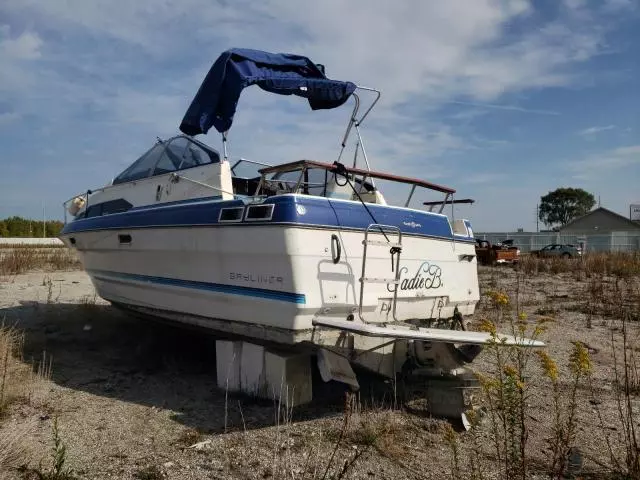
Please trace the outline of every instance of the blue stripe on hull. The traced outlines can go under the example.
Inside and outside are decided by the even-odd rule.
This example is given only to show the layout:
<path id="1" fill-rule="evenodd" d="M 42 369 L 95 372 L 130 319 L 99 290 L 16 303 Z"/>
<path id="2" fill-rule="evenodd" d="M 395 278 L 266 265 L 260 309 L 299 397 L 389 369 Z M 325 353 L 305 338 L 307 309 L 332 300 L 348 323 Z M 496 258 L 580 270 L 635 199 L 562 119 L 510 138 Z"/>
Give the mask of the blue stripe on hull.
<path id="1" fill-rule="evenodd" d="M 267 198 L 262 205 L 274 204 L 273 214 L 270 220 L 250 221 L 243 220 L 235 223 L 218 223 L 221 208 L 238 207 L 246 207 L 242 200 L 217 201 L 213 200 L 195 200 L 187 203 L 155 205 L 135 208 L 126 212 L 107 215 L 101 217 L 79 218 L 65 225 L 61 235 L 87 231 L 137 228 L 168 227 L 211 226 L 235 227 L 284 224 L 293 226 L 364 230 L 372 223 L 398 226 L 404 234 L 459 241 L 475 242 L 474 238 L 454 236 L 446 216 L 404 208 L 370 204 L 366 204 L 374 219 L 360 202 L 341 202 L 321 197 L 284 195 Z"/>
<path id="2" fill-rule="evenodd" d="M 152 276 L 110 271 L 96 270 L 88 270 L 89 274 L 100 280 L 109 280 L 108 276 L 114 279 L 131 280 L 139 282 L 186 288 L 205 291 L 273 300 L 299 304 L 306 304 L 306 299 L 305 295 L 291 292 L 285 292 L 249 287 L 245 287 L 197 281 L 192 281 L 172 278 Z"/>

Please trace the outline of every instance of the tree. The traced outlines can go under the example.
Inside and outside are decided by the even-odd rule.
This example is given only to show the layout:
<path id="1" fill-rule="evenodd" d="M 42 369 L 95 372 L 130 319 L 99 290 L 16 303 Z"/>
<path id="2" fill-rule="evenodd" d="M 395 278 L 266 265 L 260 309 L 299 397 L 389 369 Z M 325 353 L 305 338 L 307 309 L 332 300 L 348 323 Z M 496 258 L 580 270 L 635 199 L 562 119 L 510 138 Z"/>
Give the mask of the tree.
<path id="1" fill-rule="evenodd" d="M 561 226 L 565 225 L 574 219 L 587 213 L 592 209 L 596 202 L 594 197 L 591 193 L 579 188 L 567 188 L 563 187 L 555 190 L 542 197 L 539 209 L 539 218 L 543 223 L 549 227 L 556 225 Z"/>

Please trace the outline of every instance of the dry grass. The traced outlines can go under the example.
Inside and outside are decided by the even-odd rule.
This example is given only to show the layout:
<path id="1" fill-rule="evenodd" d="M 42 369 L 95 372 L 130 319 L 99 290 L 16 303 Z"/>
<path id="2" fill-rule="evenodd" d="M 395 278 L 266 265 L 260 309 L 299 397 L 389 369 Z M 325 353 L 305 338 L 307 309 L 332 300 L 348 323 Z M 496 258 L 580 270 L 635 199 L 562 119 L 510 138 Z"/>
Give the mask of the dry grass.
<path id="1" fill-rule="evenodd" d="M 612 253 L 589 253 L 579 258 L 539 258 L 533 255 L 523 255 L 516 268 L 527 274 L 550 273 L 554 274 L 561 273 L 574 273 L 578 279 L 589 278 L 595 275 L 610 275 L 625 278 L 640 274 L 640 252 L 614 252 Z"/>
<path id="2" fill-rule="evenodd" d="M 14 328 L 0 324 L 0 418 L 12 403 L 18 401 L 35 402 L 41 399 L 44 392 L 46 381 L 50 379 L 51 373 L 51 361 L 43 353 L 43 358 L 35 368 L 23 362 L 22 351 L 24 340 L 23 334 Z"/>
<path id="3" fill-rule="evenodd" d="M 550 344 L 573 343 L 567 363 L 544 349 L 538 352 L 540 362 L 520 363 L 519 358 L 527 349 L 491 349 L 490 367 L 481 378 L 484 396 L 483 401 L 488 420 L 461 438 L 448 429 L 444 432 L 444 442 L 449 446 L 450 468 L 452 478 L 484 478 L 488 471 L 499 478 L 528 478 L 530 474 L 539 474 L 554 478 L 579 475 L 586 457 L 590 463 L 587 477 L 640 479 L 640 433 L 637 427 L 639 421 L 637 404 L 640 385 L 638 334 L 637 322 L 640 318 L 640 254 L 590 254 L 581 259 L 540 259 L 527 256 L 508 276 L 509 280 L 500 281 L 495 276 L 497 269 L 488 270 L 490 287 L 479 309 L 488 319 L 482 327 L 516 325 L 520 334 L 527 332 L 527 314 L 519 309 L 527 305 L 541 321 L 550 313 L 581 312 L 586 320 L 582 331 L 573 332 L 577 339 L 557 337 L 550 339 Z M 594 349 L 582 340 L 587 332 L 602 329 L 611 339 Z M 544 422 L 532 411 L 532 404 L 541 401 L 548 420 Z M 479 435 L 484 439 L 484 450 L 477 452 L 473 438 Z M 583 432 L 596 424 L 600 434 L 585 438 Z M 601 370 L 611 363 L 613 371 L 604 377 Z M 540 456 L 540 439 L 544 440 L 545 456 Z M 493 455 L 485 448 L 494 444 Z M 530 441 L 531 436 L 539 437 L 533 445 Z M 510 296 L 500 290 L 506 288 L 511 292 Z M 596 334 L 588 340 L 600 341 Z M 483 464 L 484 474 L 476 467 Z M 557 335 L 565 334 L 556 328 Z M 564 283 L 565 289 L 557 288 Z"/>
<path id="4" fill-rule="evenodd" d="M 0 480 L 2 477 L 2 470 L 16 469 L 25 465 L 27 459 L 31 457 L 31 451 L 28 440 L 29 436 L 32 435 L 36 427 L 36 421 L 32 420 L 28 422 L 6 422 L 0 425 Z"/>
<path id="5" fill-rule="evenodd" d="M 29 454 L 27 438 L 34 428 L 33 422 L 17 422 L 7 417 L 11 405 L 18 402 L 26 402 L 31 404 L 43 398 L 45 391 L 45 382 L 50 376 L 51 370 L 50 363 L 42 362 L 36 370 L 22 361 L 22 352 L 24 337 L 17 329 L 0 324 L 0 469 L 16 468 L 28 463 Z"/>
<path id="6" fill-rule="evenodd" d="M 22 393 L 22 381 L 24 380 L 25 370 L 23 366 L 18 360 L 23 344 L 23 337 L 17 330 L 3 326 L 0 329 L 0 415 L 3 415 L 10 403 Z"/>
<path id="7" fill-rule="evenodd" d="M 79 268 L 80 265 L 74 252 L 64 247 L 49 246 L 45 247 L 24 245 L 7 248 L 0 248 L 0 276 L 14 275 L 37 269 L 56 270 L 67 270 Z"/>

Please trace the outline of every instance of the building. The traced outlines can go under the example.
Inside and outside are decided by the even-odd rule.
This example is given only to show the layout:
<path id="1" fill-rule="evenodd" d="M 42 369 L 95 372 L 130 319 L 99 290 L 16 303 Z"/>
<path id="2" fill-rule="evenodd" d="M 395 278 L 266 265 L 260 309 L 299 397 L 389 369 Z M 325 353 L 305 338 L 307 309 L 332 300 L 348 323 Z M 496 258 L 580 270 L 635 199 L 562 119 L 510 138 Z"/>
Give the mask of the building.
<path id="1" fill-rule="evenodd" d="M 623 232 L 634 233 L 640 235 L 640 223 L 632 221 L 625 217 L 603 207 L 599 207 L 582 216 L 577 218 L 560 228 L 559 232 L 566 235 L 609 234 L 613 232 Z"/>

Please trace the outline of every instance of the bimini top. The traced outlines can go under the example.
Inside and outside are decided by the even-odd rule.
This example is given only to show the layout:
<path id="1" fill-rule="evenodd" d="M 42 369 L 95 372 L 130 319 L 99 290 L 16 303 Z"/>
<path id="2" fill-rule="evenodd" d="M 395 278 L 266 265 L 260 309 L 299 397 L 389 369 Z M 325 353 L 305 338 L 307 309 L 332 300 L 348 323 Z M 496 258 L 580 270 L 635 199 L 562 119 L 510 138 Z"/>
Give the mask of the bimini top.
<path id="1" fill-rule="evenodd" d="M 230 49 L 221 54 L 211 68 L 188 109 L 180 126 L 181 131 L 189 135 L 205 133 L 213 126 L 220 132 L 226 132 L 231 126 L 239 97 L 243 89 L 254 84 L 269 92 L 285 95 L 295 95 L 307 98 L 312 110 L 335 108 L 345 103 L 357 86 L 353 83 L 328 79 L 324 74 L 323 67 L 315 64 L 307 57 L 290 54 L 277 54 L 248 49 Z"/>

